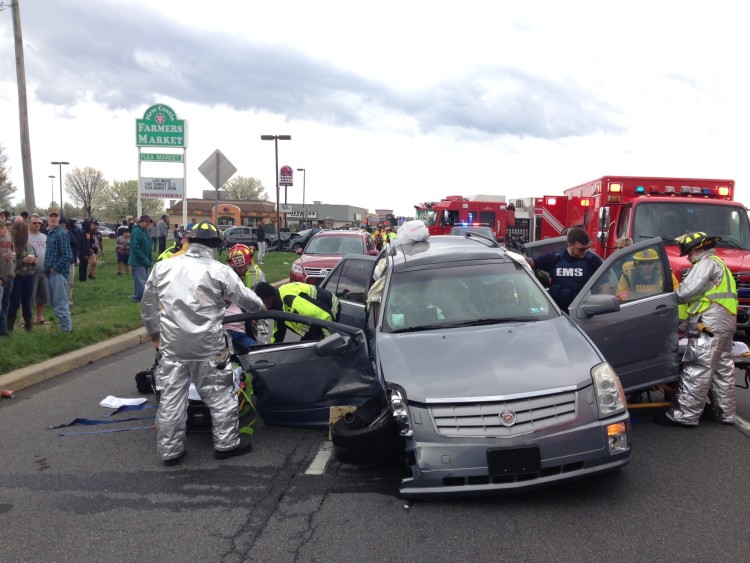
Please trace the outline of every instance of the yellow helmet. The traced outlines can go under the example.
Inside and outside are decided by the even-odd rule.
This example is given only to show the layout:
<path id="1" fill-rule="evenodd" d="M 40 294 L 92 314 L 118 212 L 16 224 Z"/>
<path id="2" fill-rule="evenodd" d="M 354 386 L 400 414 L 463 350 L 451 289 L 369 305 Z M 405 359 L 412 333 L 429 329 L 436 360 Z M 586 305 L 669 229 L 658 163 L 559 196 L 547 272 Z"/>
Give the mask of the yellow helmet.
<path id="1" fill-rule="evenodd" d="M 657 251 L 651 248 L 646 249 L 635 253 L 633 257 L 636 262 L 642 262 L 655 261 L 659 260 L 659 256 Z"/>

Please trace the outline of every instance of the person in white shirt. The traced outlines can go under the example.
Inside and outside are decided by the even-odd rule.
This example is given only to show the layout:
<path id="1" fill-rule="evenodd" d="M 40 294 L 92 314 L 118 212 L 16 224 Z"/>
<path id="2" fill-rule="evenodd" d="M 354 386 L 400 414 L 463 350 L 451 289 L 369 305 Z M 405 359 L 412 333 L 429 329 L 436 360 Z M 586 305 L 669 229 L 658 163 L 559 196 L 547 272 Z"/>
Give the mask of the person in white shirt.
<path id="1" fill-rule="evenodd" d="M 41 232 L 42 220 L 38 214 L 34 213 L 29 216 L 28 225 L 28 241 L 33 247 L 37 257 L 33 295 L 34 295 L 35 311 L 34 324 L 43 324 L 46 322 L 44 316 L 44 308 L 49 302 L 47 280 L 44 274 L 44 260 L 46 251 L 47 235 Z"/>

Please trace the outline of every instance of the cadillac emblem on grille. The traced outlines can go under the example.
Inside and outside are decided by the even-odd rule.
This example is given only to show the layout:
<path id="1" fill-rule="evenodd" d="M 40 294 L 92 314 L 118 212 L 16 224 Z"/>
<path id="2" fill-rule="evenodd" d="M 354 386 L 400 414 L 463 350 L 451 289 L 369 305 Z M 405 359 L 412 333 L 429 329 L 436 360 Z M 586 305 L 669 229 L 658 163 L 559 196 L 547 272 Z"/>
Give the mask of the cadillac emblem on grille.
<path id="1" fill-rule="evenodd" d="M 517 417 L 514 411 L 508 410 L 503 410 L 498 416 L 500 422 L 503 426 L 508 427 L 513 426 L 516 422 Z"/>

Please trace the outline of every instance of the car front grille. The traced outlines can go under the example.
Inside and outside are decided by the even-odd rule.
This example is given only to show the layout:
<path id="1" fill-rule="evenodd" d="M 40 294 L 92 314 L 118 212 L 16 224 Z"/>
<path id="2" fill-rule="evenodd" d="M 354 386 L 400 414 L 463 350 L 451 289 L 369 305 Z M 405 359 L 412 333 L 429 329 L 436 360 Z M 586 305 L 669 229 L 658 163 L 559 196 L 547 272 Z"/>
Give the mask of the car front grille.
<path id="1" fill-rule="evenodd" d="M 318 277 L 323 278 L 327 276 L 330 272 L 332 268 L 310 268 L 306 267 L 304 270 L 306 278 L 313 277 Z"/>
<path id="2" fill-rule="evenodd" d="M 510 438 L 534 432 L 575 420 L 577 416 L 575 390 L 514 399 L 461 404 L 431 405 L 430 412 L 439 435 L 449 437 L 487 437 Z M 515 422 L 508 426 L 501 424 L 501 414 L 505 415 L 507 425 L 510 413 L 515 414 Z"/>

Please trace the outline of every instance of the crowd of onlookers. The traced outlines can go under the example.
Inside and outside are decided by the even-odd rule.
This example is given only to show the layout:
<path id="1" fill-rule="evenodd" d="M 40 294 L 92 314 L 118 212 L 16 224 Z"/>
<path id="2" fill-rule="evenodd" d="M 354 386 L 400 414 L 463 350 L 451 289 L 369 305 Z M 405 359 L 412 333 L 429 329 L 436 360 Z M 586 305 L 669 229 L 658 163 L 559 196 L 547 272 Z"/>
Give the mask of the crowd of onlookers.
<path id="1" fill-rule="evenodd" d="M 60 322 L 61 331 L 72 331 L 70 308 L 73 304 L 73 291 L 76 270 L 79 284 L 97 279 L 97 267 L 103 258 L 105 251 L 98 221 L 90 219 L 77 220 L 63 217 L 60 210 L 53 208 L 43 217 L 36 213 L 22 212 L 16 216 L 0 208 L 0 336 L 8 336 L 15 330 L 32 331 L 34 326 L 46 324 L 45 306 L 49 305 Z M 130 217 L 123 220 L 115 234 L 115 251 L 118 276 L 133 275 L 135 292 L 131 299 L 139 303 L 153 258 L 152 254 L 165 252 L 169 228 L 166 215 L 154 222 L 147 214 L 135 221 Z M 184 234 L 176 228 L 173 235 L 176 240 Z"/>

